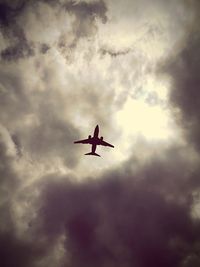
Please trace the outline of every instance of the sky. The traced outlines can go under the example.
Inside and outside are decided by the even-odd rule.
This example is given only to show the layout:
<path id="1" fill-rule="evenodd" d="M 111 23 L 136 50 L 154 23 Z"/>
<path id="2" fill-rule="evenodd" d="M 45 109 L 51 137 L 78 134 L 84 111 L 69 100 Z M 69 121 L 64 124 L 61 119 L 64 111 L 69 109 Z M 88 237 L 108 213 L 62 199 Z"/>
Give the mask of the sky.
<path id="1" fill-rule="evenodd" d="M 168 267 L 200 267 L 200 80 L 200 37 L 199 24 L 200 4 L 198 0 L 76 0 L 0 0 L 0 265 L 4 267 Z M 92 134 L 97 123 L 100 128 L 100 135 L 115 148 L 98 147 L 96 151 L 101 157 L 84 156 L 92 149 L 89 145 L 73 145 L 75 140 L 84 139 Z"/>

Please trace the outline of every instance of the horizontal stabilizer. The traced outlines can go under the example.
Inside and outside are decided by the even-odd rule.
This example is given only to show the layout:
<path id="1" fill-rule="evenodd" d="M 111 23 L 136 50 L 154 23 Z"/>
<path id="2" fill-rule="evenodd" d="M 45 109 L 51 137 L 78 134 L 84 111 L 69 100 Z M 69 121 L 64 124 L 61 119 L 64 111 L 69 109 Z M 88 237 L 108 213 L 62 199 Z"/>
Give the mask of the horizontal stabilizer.
<path id="1" fill-rule="evenodd" d="M 91 153 L 87 153 L 84 155 L 88 155 L 99 156 L 100 158 L 100 155 L 96 153 L 90 152 Z"/>

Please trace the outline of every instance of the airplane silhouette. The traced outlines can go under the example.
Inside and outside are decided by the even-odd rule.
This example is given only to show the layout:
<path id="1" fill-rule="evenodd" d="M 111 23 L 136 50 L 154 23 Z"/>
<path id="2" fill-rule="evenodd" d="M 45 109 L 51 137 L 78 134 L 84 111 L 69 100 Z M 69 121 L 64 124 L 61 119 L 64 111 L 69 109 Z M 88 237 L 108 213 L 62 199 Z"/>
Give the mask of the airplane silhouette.
<path id="1" fill-rule="evenodd" d="M 88 139 L 81 140 L 79 141 L 75 141 L 74 144 L 91 144 L 92 146 L 92 151 L 90 153 L 86 153 L 85 155 L 89 155 L 98 156 L 100 157 L 100 155 L 96 153 L 95 154 L 96 148 L 96 146 L 99 145 L 113 147 L 114 149 L 114 146 L 104 141 L 103 142 L 103 137 L 99 138 L 98 136 L 99 132 L 99 127 L 98 124 L 95 128 L 94 133 L 92 138 L 90 134 L 88 137 Z"/>

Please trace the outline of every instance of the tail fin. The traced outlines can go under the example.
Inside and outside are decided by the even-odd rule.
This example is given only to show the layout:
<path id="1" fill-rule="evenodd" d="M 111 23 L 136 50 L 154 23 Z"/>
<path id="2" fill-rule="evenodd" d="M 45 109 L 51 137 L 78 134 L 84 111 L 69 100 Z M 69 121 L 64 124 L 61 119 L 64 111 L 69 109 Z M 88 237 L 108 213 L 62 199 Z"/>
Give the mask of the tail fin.
<path id="1" fill-rule="evenodd" d="M 102 157 L 100 155 L 96 153 L 91 152 L 89 153 L 84 154 L 86 155 L 90 155 Z"/>

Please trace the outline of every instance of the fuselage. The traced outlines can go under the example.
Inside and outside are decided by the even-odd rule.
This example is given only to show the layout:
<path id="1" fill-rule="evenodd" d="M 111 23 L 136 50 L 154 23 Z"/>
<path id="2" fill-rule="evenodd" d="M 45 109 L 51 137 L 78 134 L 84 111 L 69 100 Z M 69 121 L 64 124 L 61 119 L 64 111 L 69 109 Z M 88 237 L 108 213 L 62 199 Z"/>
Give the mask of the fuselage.
<path id="1" fill-rule="evenodd" d="M 95 128 L 92 138 L 90 135 L 89 138 L 89 142 L 90 144 L 94 144 L 99 145 L 101 141 L 102 140 L 98 137 L 99 133 L 99 127 L 98 124 Z"/>
<path id="2" fill-rule="evenodd" d="M 99 131 L 99 127 L 98 124 L 95 128 L 93 138 L 98 138 Z"/>

